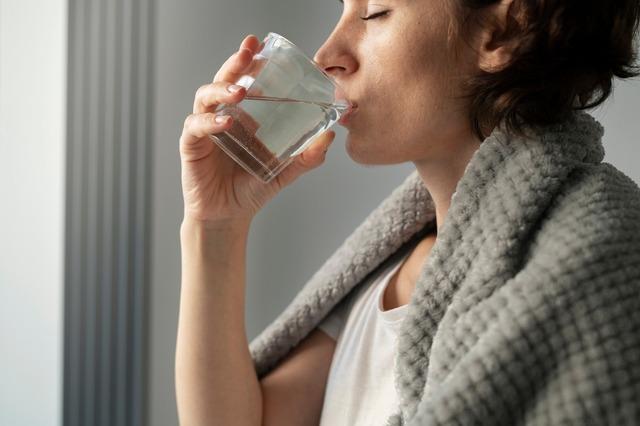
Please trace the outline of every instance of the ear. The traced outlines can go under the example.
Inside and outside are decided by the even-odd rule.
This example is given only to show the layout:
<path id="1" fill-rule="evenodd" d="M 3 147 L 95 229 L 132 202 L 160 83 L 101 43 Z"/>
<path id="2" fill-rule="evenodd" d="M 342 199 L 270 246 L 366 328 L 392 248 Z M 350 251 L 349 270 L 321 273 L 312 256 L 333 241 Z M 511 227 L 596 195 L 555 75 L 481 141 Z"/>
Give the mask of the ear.
<path id="1" fill-rule="evenodd" d="M 477 35 L 478 44 L 476 50 L 478 53 L 477 64 L 480 69 L 489 72 L 495 72 L 507 66 L 513 55 L 517 42 L 517 36 L 522 28 L 524 23 L 522 14 L 517 11 L 517 4 L 521 0 L 502 0 L 484 10 L 483 17 L 483 27 L 479 29 Z"/>

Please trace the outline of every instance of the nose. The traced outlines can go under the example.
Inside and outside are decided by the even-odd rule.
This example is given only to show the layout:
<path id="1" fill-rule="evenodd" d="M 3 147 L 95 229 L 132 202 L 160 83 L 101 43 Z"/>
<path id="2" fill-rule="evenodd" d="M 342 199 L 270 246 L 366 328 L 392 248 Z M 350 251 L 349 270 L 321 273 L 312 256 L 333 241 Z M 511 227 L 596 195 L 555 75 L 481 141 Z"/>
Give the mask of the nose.
<path id="1" fill-rule="evenodd" d="M 315 62 L 324 69 L 325 69 L 325 67 L 321 58 L 320 53 L 322 51 L 323 47 L 320 47 L 313 57 L 314 62 Z"/>
<path id="2" fill-rule="evenodd" d="M 347 47 L 334 39 L 330 38 L 318 49 L 313 58 L 314 61 L 328 74 L 335 78 L 346 78 L 346 76 L 354 72 L 357 68 L 357 63 L 354 57 L 350 52 Z"/>

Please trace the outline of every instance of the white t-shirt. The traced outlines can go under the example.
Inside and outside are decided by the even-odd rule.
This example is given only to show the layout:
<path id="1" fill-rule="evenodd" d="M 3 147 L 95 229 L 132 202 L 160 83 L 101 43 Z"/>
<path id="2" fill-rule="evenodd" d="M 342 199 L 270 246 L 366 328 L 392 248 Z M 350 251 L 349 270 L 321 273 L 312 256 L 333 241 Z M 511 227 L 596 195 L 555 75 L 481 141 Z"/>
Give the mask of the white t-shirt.
<path id="1" fill-rule="evenodd" d="M 385 422 L 387 418 L 398 410 L 397 396 L 394 381 L 396 342 L 398 328 L 406 313 L 407 304 L 387 311 L 382 311 L 382 302 L 384 291 L 391 278 L 412 251 L 408 249 L 404 254 L 372 276 L 351 294 L 346 296 L 331 314 L 317 326 L 337 341 L 328 377 L 320 422 L 320 426 L 361 425 L 374 426 Z"/>

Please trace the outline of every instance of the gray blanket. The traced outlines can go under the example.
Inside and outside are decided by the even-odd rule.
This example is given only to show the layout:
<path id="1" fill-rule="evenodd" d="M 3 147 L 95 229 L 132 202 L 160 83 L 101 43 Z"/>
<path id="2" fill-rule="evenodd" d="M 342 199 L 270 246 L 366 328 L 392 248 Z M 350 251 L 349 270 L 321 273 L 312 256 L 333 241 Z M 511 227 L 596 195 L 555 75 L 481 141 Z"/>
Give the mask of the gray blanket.
<path id="1" fill-rule="evenodd" d="M 604 160 L 603 128 L 589 113 L 577 112 L 564 123 L 547 127 L 528 138 L 516 138 L 496 129 L 474 153 L 454 193 L 447 216 L 421 272 L 400 330 L 396 357 L 395 384 L 400 402 L 396 415 L 380 420 L 379 425 L 542 425 L 575 424 L 640 425 L 640 189 L 629 177 Z M 266 375 L 355 287 L 421 230 L 435 223 L 434 203 L 415 170 L 367 217 L 313 275 L 285 310 L 249 344 L 258 377 Z"/>

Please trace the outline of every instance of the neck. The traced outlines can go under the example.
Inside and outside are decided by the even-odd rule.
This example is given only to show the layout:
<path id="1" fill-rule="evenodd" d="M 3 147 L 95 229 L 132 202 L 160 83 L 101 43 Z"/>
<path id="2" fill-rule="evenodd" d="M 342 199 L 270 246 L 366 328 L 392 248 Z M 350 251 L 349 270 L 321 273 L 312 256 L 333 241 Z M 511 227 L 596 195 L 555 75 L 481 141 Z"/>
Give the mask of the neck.
<path id="1" fill-rule="evenodd" d="M 413 162 L 425 186 L 432 198 L 435 206 L 437 231 L 439 232 L 445 220 L 451 201 L 452 196 L 456 189 L 457 183 L 463 175 L 466 167 L 471 158 L 480 145 L 480 141 L 476 139 L 471 139 L 470 142 L 464 143 L 451 150 L 451 154 L 443 158 L 418 160 Z"/>

